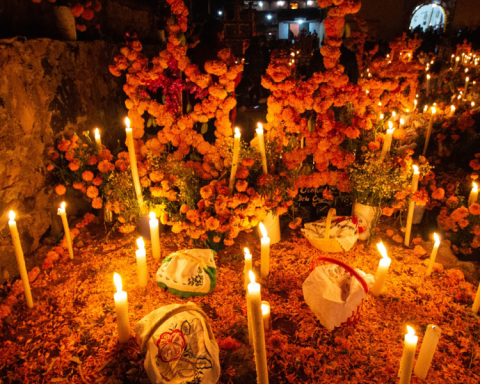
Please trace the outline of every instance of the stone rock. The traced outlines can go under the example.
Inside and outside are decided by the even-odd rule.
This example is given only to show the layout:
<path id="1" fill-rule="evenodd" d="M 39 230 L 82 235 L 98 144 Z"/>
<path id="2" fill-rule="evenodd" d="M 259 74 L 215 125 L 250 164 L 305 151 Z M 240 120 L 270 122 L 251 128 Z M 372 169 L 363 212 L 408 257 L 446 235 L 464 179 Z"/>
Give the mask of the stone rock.
<path id="1" fill-rule="evenodd" d="M 8 210 L 14 210 L 28 269 L 33 267 L 28 255 L 38 247 L 42 238 L 49 231 L 51 236 L 62 231 L 60 219 L 57 215 L 57 208 L 64 199 L 68 202 L 69 215 L 85 213 L 83 203 L 73 195 L 55 196 L 46 167 L 46 152 L 59 137 L 92 130 L 95 125 L 102 129 L 102 139 L 107 146 L 113 147 L 122 136 L 123 130 L 113 128 L 121 126 L 120 117 L 125 114 L 124 97 L 121 81 L 110 74 L 108 67 L 120 48 L 102 41 L 84 42 L 64 42 L 47 39 L 26 40 L 22 39 L 0 40 L 0 150 L 2 154 L 0 165 L 0 270 L 7 271 L 11 277 L 19 274 L 8 226 Z M 4 280 L 4 272 L 0 276 L 0 285 Z"/>
<path id="2" fill-rule="evenodd" d="M 475 285 L 477 285 L 480 279 L 480 273 L 475 263 L 469 262 L 460 261 L 456 256 L 451 249 L 451 243 L 449 240 L 445 240 L 440 243 L 436 259 L 436 263 L 442 264 L 445 269 L 459 269 L 464 273 L 466 280 Z M 424 242 L 421 244 L 426 251 L 429 256 L 432 251 L 434 243 L 433 240 L 429 242 Z"/>

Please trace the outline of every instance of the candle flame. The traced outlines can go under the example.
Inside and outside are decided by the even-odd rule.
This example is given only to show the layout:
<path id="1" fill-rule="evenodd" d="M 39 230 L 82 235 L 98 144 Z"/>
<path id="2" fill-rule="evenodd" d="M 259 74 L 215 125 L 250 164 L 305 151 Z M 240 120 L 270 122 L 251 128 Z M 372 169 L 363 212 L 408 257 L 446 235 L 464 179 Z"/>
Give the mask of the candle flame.
<path id="1" fill-rule="evenodd" d="M 459 61 L 460 59 L 461 58 L 457 56 L 456 59 L 456 61 Z"/>
<path id="2" fill-rule="evenodd" d="M 257 124 L 257 128 L 256 130 L 257 134 L 262 134 L 263 132 L 263 126 L 260 122 L 258 123 Z"/>
<path id="3" fill-rule="evenodd" d="M 263 237 L 265 238 L 268 237 L 268 234 L 266 229 L 263 223 L 260 223 L 259 226 L 261 232 Z"/>
<path id="4" fill-rule="evenodd" d="M 384 113 L 380 114 L 380 119 L 383 119 L 384 118 L 384 114 L 382 114 Z"/>
<path id="5" fill-rule="evenodd" d="M 456 108 L 455 107 L 454 105 L 451 105 L 451 112 L 454 112 Z"/>
<path id="6" fill-rule="evenodd" d="M 418 103 L 417 99 L 414 100 L 414 105 L 416 106 Z"/>
<path id="7" fill-rule="evenodd" d="M 431 77 L 430 74 L 427 74 L 426 78 L 427 76 L 427 80 L 430 80 Z"/>
<path id="8" fill-rule="evenodd" d="M 425 105 L 424 110 L 425 113 L 428 109 L 428 105 Z"/>
<path id="9" fill-rule="evenodd" d="M 392 111 L 392 117 L 395 118 L 396 116 L 396 112 L 394 111 Z"/>
<path id="10" fill-rule="evenodd" d="M 469 77 L 466 77 L 466 82 L 470 81 L 469 80 Z"/>
<path id="11" fill-rule="evenodd" d="M 9 219 L 10 221 L 14 221 L 15 219 L 15 212 L 11 210 L 10 212 L 9 210 Z"/>
<path id="12" fill-rule="evenodd" d="M 240 135 L 240 131 L 238 127 L 235 127 L 235 137 L 240 137 L 241 133 Z"/>
<path id="13" fill-rule="evenodd" d="M 403 118 L 400 119 L 400 123 L 402 126 L 405 122 Z"/>
<path id="14" fill-rule="evenodd" d="M 144 249 L 144 242 L 143 237 L 139 237 L 137 240 L 137 245 L 139 249 Z"/>
<path id="15" fill-rule="evenodd" d="M 436 108 L 432 106 L 431 108 L 432 114 L 432 115 L 436 113 Z"/>
<path id="16" fill-rule="evenodd" d="M 130 128 L 130 120 L 127 116 L 125 119 L 125 124 L 127 128 Z"/>
<path id="17" fill-rule="evenodd" d="M 472 109 L 475 105 L 475 103 L 473 100 L 471 103 L 471 104 Z"/>
<path id="18" fill-rule="evenodd" d="M 473 191 L 476 192 L 478 191 L 478 185 L 474 182 L 472 182 L 473 187 Z"/>
<path id="19" fill-rule="evenodd" d="M 156 219 L 156 216 L 155 211 L 154 213 L 153 211 L 149 213 L 149 216 L 151 220 Z"/>
<path id="20" fill-rule="evenodd" d="M 411 327 L 407 325 L 407 334 L 411 336 L 414 336 L 415 334 L 415 330 Z"/>
<path id="21" fill-rule="evenodd" d="M 433 236 L 434 237 L 435 243 L 435 245 L 439 245 L 440 241 L 440 238 L 439 237 L 435 232 Z"/>
<path id="22" fill-rule="evenodd" d="M 65 202 L 62 202 L 61 205 L 60 204 L 62 210 L 65 210 L 66 204 Z"/>
<path id="23" fill-rule="evenodd" d="M 121 277 L 118 273 L 114 273 L 114 283 L 116 287 L 118 293 L 122 291 L 122 281 Z"/>
<path id="24" fill-rule="evenodd" d="M 95 138 L 99 138 L 100 136 L 98 127 L 97 129 L 96 127 L 94 131 L 95 137 Z"/>
<path id="25" fill-rule="evenodd" d="M 419 174 L 419 169 L 417 165 L 412 165 L 412 167 L 414 170 L 414 174 Z"/>
<path id="26" fill-rule="evenodd" d="M 255 275 L 253 271 L 251 270 L 249 270 L 249 278 L 251 283 L 254 284 L 255 284 Z"/>
<path id="27" fill-rule="evenodd" d="M 378 106 L 382 106 L 382 104 L 379 100 L 378 105 Z"/>
<path id="28" fill-rule="evenodd" d="M 394 127 L 393 129 L 393 124 L 390 120 L 388 123 L 389 126 L 388 133 L 392 133 L 395 129 Z"/>
<path id="29" fill-rule="evenodd" d="M 267 315 L 270 311 L 270 307 L 269 303 L 263 302 L 262 301 L 261 307 L 262 311 L 262 315 Z"/>
<path id="30" fill-rule="evenodd" d="M 386 248 L 383 243 L 384 242 L 381 242 L 377 243 L 377 248 L 381 254 L 383 259 L 388 259 L 388 256 Z"/>
<path id="31" fill-rule="evenodd" d="M 250 256 L 251 258 L 251 254 L 248 248 L 246 246 L 244 249 L 245 257 Z"/>

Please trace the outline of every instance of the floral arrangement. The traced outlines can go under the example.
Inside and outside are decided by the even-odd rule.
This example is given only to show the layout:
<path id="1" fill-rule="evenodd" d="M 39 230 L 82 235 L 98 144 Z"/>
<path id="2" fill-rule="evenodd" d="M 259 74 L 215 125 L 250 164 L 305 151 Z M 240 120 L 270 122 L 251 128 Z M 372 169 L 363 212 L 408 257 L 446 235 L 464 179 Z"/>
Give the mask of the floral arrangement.
<path id="1" fill-rule="evenodd" d="M 72 13 L 76 18 L 81 20 L 81 22 L 76 24 L 76 29 L 82 32 L 86 31 L 87 27 L 84 23 L 93 19 L 96 13 L 100 12 L 102 8 L 100 1 L 96 0 L 77 0 L 73 2 L 73 5 L 70 1 L 54 0 L 48 0 L 49 3 L 55 3 L 59 5 L 66 5 L 70 7 Z M 41 3 L 43 0 L 32 0 L 33 3 Z M 96 24 L 96 28 L 98 29 L 100 25 Z"/>

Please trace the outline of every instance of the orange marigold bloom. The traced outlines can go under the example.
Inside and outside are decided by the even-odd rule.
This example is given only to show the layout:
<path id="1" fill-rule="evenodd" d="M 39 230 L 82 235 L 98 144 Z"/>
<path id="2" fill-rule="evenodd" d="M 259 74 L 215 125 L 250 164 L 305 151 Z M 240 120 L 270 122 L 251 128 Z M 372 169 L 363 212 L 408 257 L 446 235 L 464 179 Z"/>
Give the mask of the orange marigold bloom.
<path id="1" fill-rule="evenodd" d="M 73 188 L 79 190 L 81 190 L 84 186 L 84 184 L 80 182 L 74 182 L 73 184 Z"/>
<path id="2" fill-rule="evenodd" d="M 89 20 L 93 19 L 94 15 L 94 14 L 93 10 L 89 9 L 85 9 L 81 15 L 83 19 L 88 20 Z"/>
<path id="3" fill-rule="evenodd" d="M 78 4 L 71 8 L 71 10 L 72 14 L 76 17 L 79 17 L 84 11 L 84 7 L 80 4 Z"/>
<path id="4" fill-rule="evenodd" d="M 468 216 L 469 212 L 469 210 L 465 207 L 459 207 L 452 212 L 451 217 L 451 218 L 457 222 L 458 222 L 464 219 Z"/>
<path id="5" fill-rule="evenodd" d="M 254 160 L 250 158 L 246 159 L 243 159 L 241 163 L 243 166 L 248 167 L 253 165 L 254 164 Z"/>
<path id="6" fill-rule="evenodd" d="M 93 199 L 93 198 L 97 197 L 99 192 L 97 187 L 93 186 L 91 186 L 87 188 L 87 196 Z"/>
<path id="7" fill-rule="evenodd" d="M 444 198 L 445 194 L 445 190 L 442 188 L 438 188 L 434 190 L 432 194 L 432 198 L 438 200 L 442 200 Z"/>
<path id="8" fill-rule="evenodd" d="M 373 151 L 376 150 L 380 149 L 380 143 L 377 141 L 371 141 L 373 142 L 369 142 L 368 147 L 369 149 Z"/>
<path id="9" fill-rule="evenodd" d="M 188 212 L 190 208 L 189 207 L 187 204 L 183 204 L 180 209 L 180 212 L 185 214 L 186 213 Z"/>
<path id="10" fill-rule="evenodd" d="M 49 164 L 47 167 L 47 171 L 52 171 L 54 169 L 54 165 L 53 164 Z"/>
<path id="11" fill-rule="evenodd" d="M 101 198 L 99 197 L 95 197 L 92 201 L 92 207 L 96 209 L 101 209 L 103 205 L 103 202 Z"/>
<path id="12" fill-rule="evenodd" d="M 213 231 L 214 231 L 218 228 L 220 224 L 219 220 L 213 217 L 209 217 L 206 222 L 206 226 L 208 230 Z"/>
<path id="13" fill-rule="evenodd" d="M 102 184 L 103 180 L 99 177 L 98 176 L 94 178 L 92 182 L 94 185 L 98 186 Z"/>
<path id="14" fill-rule="evenodd" d="M 242 192 L 246 191 L 246 190 L 248 186 L 248 182 L 245 180 L 238 180 L 236 183 L 236 188 L 238 192 Z"/>
<path id="15" fill-rule="evenodd" d="M 75 171 L 79 169 L 80 165 L 78 161 L 73 161 L 69 162 L 68 166 L 71 171 Z"/>
<path id="16" fill-rule="evenodd" d="M 476 203 L 474 203 L 468 208 L 470 213 L 476 215 L 480 215 L 480 204 Z"/>
<path id="17" fill-rule="evenodd" d="M 94 176 L 94 174 L 90 171 L 86 171 L 84 172 L 83 172 L 82 176 L 83 180 L 87 181 L 88 182 L 92 180 L 93 180 Z"/>
<path id="18" fill-rule="evenodd" d="M 205 186 L 200 189 L 200 193 L 203 199 L 208 199 L 214 192 L 213 187 L 209 185 L 208 185 L 206 186 Z"/>
<path id="19" fill-rule="evenodd" d="M 98 169 L 103 173 L 113 171 L 115 170 L 115 165 L 106 160 L 102 160 L 98 165 Z"/>
<path id="20" fill-rule="evenodd" d="M 243 166 L 242 166 L 237 169 L 236 176 L 239 179 L 245 179 L 249 176 L 249 172 L 247 168 Z"/>
<path id="21" fill-rule="evenodd" d="M 60 184 L 61 185 L 56 186 L 55 191 L 58 195 L 62 195 L 66 193 L 66 188 L 65 186 Z"/>

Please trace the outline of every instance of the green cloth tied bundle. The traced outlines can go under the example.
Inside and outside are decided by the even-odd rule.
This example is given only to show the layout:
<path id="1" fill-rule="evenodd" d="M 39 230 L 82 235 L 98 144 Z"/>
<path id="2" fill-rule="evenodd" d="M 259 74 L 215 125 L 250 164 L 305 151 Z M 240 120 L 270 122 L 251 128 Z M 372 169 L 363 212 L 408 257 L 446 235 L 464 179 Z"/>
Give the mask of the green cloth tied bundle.
<path id="1" fill-rule="evenodd" d="M 211 292 L 215 288 L 217 280 L 217 271 L 214 259 L 214 251 L 207 249 L 190 249 L 175 252 L 169 255 L 163 262 L 156 275 L 157 285 L 163 288 L 167 288 L 169 292 L 183 298 L 206 295 Z"/>

